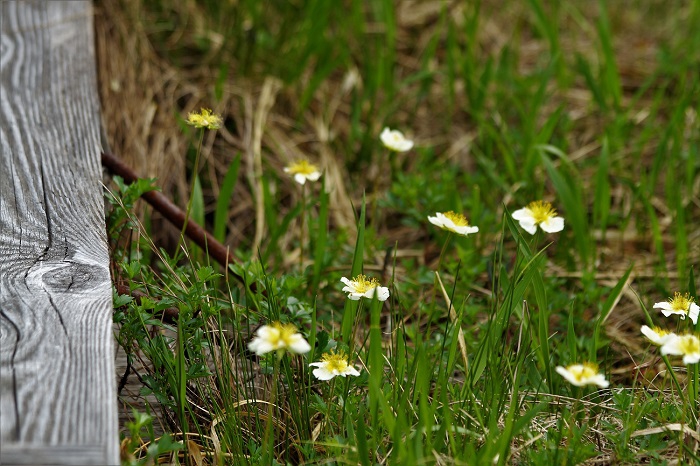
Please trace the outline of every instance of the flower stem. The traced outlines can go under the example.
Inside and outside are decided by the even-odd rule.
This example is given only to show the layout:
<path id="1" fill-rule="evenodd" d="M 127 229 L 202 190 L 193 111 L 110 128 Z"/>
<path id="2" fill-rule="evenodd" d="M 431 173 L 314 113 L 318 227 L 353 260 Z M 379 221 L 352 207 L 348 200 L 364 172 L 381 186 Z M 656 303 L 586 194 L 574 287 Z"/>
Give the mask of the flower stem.
<path id="1" fill-rule="evenodd" d="M 300 250 L 299 261 L 300 273 L 303 273 L 304 244 L 305 240 L 305 227 L 306 205 L 306 186 L 304 183 L 301 187 L 301 195 L 302 209 L 300 223 Z"/>
<path id="2" fill-rule="evenodd" d="M 188 202 L 183 225 L 179 237 L 177 246 L 175 251 L 175 255 L 178 254 L 183 240 L 185 236 L 185 233 L 190 216 L 194 195 L 195 182 L 198 175 L 198 168 L 201 152 L 203 142 L 204 130 L 203 127 L 200 131 L 200 135 L 198 147 L 196 154 L 192 175 L 192 178 L 190 188 L 190 194 Z"/>
<path id="3" fill-rule="evenodd" d="M 264 439 L 262 464 L 267 465 L 272 465 L 274 457 L 274 425 L 275 407 L 278 389 L 280 366 L 281 360 L 284 355 L 284 352 L 280 352 L 275 355 L 275 360 L 273 368 L 273 376 L 270 399 L 268 407 L 268 415 Z"/>
<path id="4" fill-rule="evenodd" d="M 444 256 L 450 242 L 452 238 L 452 232 L 448 232 L 448 234 L 444 244 L 443 245 L 440 255 L 438 264 L 437 269 L 438 273 L 440 271 Z"/>

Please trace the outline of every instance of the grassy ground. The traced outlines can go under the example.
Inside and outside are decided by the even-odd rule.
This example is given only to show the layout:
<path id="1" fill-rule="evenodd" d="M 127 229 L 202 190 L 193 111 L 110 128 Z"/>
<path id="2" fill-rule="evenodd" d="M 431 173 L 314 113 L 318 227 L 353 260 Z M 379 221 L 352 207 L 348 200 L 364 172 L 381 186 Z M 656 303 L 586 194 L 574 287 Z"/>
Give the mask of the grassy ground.
<path id="1" fill-rule="evenodd" d="M 700 258 L 700 2 L 480 1 L 179 1 L 108 0 L 97 2 L 97 45 L 105 124 L 110 147 L 185 209 L 191 199 L 191 216 L 232 249 L 238 264 L 227 270 L 210 261 L 200 248 L 179 240 L 179 233 L 136 199 L 146 187 L 110 184 L 108 223 L 116 281 L 145 297 L 116 296 L 118 341 L 126 350 L 156 419 L 138 413 L 124 429 L 123 462 L 144 463 L 158 456 L 192 464 L 698 464 L 699 460 L 698 365 L 665 356 L 639 332 L 642 325 L 657 325 L 678 333 L 699 332 L 689 320 L 663 316 L 653 305 L 679 292 L 697 296 L 693 267 Z M 257 355 L 247 348 L 257 329 L 276 321 L 293 324 L 313 347 L 307 354 Z M 509 214 L 540 198 L 551 203 L 566 222 L 562 232 L 527 234 Z M 346 353 L 361 375 L 317 381 L 309 365 L 333 348 Z M 387 301 L 347 299 L 339 278 L 362 274 L 378 279 L 392 294 Z M 611 385 L 577 387 L 567 382 L 554 368 L 587 361 L 596 363 Z M 462 213 L 480 231 L 465 238 L 430 225 L 427 217 L 447 210 Z M 321 180 L 300 186 L 282 168 L 305 157 L 323 169 Z M 388 152 L 378 137 L 385 126 L 402 130 L 416 145 L 406 153 Z M 221 129 L 206 132 L 186 125 L 187 114 L 203 107 L 223 116 Z M 178 315 L 164 320 L 163 309 Z"/>

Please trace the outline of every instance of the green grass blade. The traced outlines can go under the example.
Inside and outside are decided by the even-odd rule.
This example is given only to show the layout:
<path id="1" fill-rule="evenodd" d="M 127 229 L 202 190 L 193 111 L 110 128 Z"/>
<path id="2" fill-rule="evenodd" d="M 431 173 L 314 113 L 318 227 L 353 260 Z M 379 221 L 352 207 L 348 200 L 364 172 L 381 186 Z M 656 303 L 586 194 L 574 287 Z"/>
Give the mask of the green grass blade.
<path id="1" fill-rule="evenodd" d="M 329 194 L 326 190 L 326 178 L 324 175 L 320 192 L 319 199 L 320 204 L 316 228 L 314 257 L 313 274 L 311 287 L 312 295 L 316 294 L 320 280 L 325 258 L 325 253 L 328 249 L 328 226 L 329 204 Z"/>
<path id="2" fill-rule="evenodd" d="M 229 166 L 226 173 L 220 188 L 219 195 L 216 204 L 214 219 L 213 234 L 216 239 L 220 242 L 225 242 L 226 228 L 228 221 L 229 208 L 231 201 L 237 182 L 241 159 L 241 155 L 239 152 Z"/>
<path id="3" fill-rule="evenodd" d="M 363 268 L 364 246 L 366 209 L 365 196 L 363 195 L 360 217 L 357 224 L 357 237 L 352 266 L 350 279 L 362 274 Z M 359 305 L 359 301 L 354 301 L 347 299 L 345 304 L 341 328 L 341 334 L 343 341 L 349 344 L 356 313 Z"/>

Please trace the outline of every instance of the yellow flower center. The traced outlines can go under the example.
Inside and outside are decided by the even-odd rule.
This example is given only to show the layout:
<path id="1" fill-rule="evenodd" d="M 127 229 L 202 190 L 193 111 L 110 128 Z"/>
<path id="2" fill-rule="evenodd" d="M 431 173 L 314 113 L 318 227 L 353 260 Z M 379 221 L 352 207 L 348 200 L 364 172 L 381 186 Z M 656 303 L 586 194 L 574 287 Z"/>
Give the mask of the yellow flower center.
<path id="1" fill-rule="evenodd" d="M 364 293 L 371 289 L 376 288 L 380 284 L 376 278 L 369 278 L 364 275 L 359 275 L 353 279 L 354 285 L 357 293 Z"/>
<path id="2" fill-rule="evenodd" d="M 464 215 L 456 213 L 452 211 L 450 211 L 443 214 L 446 218 L 450 219 L 455 225 L 456 226 L 467 226 L 469 225 L 467 220 Z"/>
<path id="3" fill-rule="evenodd" d="M 528 204 L 527 209 L 530 210 L 531 214 L 537 224 L 547 221 L 557 215 L 557 211 L 553 208 L 551 203 L 544 201 L 535 201 Z"/>
<path id="4" fill-rule="evenodd" d="M 282 346 L 286 347 L 292 345 L 292 336 L 297 333 L 297 328 L 292 324 L 282 324 L 279 322 L 275 322 L 270 326 L 275 330 L 275 334 L 270 336 L 270 343 L 275 346 Z"/>
<path id="5" fill-rule="evenodd" d="M 689 292 L 682 296 L 680 292 L 675 292 L 674 297 L 668 300 L 670 305 L 674 311 L 683 311 L 685 312 L 689 310 L 690 306 L 694 301 L 694 299 L 690 297 Z"/>
<path id="6" fill-rule="evenodd" d="M 656 326 L 652 328 L 652 331 L 659 337 L 663 337 L 670 334 L 671 333 L 667 330 L 666 330 Z"/>
<path id="7" fill-rule="evenodd" d="M 696 354 L 700 353 L 700 339 L 691 335 L 686 335 L 681 337 L 678 343 L 678 348 L 682 351 L 683 355 Z"/>
<path id="8" fill-rule="evenodd" d="M 587 362 L 579 366 L 570 366 L 568 369 L 569 371 L 579 383 L 594 376 L 598 373 L 598 366 L 593 363 Z"/>
<path id="9" fill-rule="evenodd" d="M 313 164 L 306 160 L 301 160 L 292 164 L 288 168 L 289 172 L 294 175 L 298 174 L 307 175 L 311 175 L 311 174 L 319 171 L 317 166 Z"/>
<path id="10" fill-rule="evenodd" d="M 347 369 L 348 365 L 347 361 L 346 356 L 342 351 L 336 354 L 332 351 L 331 353 L 324 353 L 321 359 L 326 365 L 326 370 L 332 373 L 335 371 L 342 373 Z"/>

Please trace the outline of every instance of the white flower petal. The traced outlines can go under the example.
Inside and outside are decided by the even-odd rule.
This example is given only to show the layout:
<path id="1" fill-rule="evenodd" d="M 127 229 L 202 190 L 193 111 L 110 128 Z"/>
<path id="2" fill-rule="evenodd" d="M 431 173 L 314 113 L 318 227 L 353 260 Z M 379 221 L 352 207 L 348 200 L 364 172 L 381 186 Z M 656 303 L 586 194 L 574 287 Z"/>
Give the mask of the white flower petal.
<path id="1" fill-rule="evenodd" d="M 440 217 L 441 213 L 437 213 L 435 217 L 428 216 L 428 218 L 429 222 L 441 228 L 445 227 L 444 226 L 444 222 Z"/>
<path id="2" fill-rule="evenodd" d="M 561 366 L 557 366 L 555 369 L 557 373 L 564 377 L 567 381 L 576 386 L 582 386 L 576 378 L 565 367 Z"/>
<path id="3" fill-rule="evenodd" d="M 605 388 L 609 386 L 609 382 L 605 378 L 604 374 L 596 374 L 583 378 L 576 376 L 574 372 L 577 372 L 582 369 L 582 365 L 576 364 L 566 368 L 562 366 L 557 366 L 555 370 L 569 382 L 573 385 L 580 387 L 591 384 L 595 384 L 602 388 Z"/>
<path id="4" fill-rule="evenodd" d="M 654 344 L 658 346 L 662 346 L 663 345 L 672 338 L 676 336 L 675 334 L 671 333 L 667 333 L 661 334 L 649 327 L 645 325 L 643 325 L 640 330 L 643 335 L 650 341 Z"/>
<path id="5" fill-rule="evenodd" d="M 275 349 L 271 344 L 266 341 L 259 338 L 256 338 L 250 342 L 248 346 L 250 350 L 259 356 L 267 353 Z"/>
<path id="6" fill-rule="evenodd" d="M 457 234 L 464 236 L 471 234 L 479 232 L 479 228 L 475 226 L 471 226 L 467 225 L 468 226 L 455 226 L 455 227 L 452 231 Z"/>
<path id="7" fill-rule="evenodd" d="M 539 225 L 542 230 L 548 233 L 554 233 L 562 231 L 564 228 L 564 219 L 561 217 L 554 217 L 541 222 Z"/>
<path id="8" fill-rule="evenodd" d="M 306 175 L 299 173 L 298 173 L 294 175 L 294 177 L 295 181 L 300 184 L 303 185 L 305 184 L 307 177 Z"/>
<path id="9" fill-rule="evenodd" d="M 385 301 L 389 298 L 390 294 L 388 287 L 383 287 L 379 286 L 381 287 L 377 287 L 377 299 L 380 301 Z"/>
<path id="10" fill-rule="evenodd" d="M 591 383 L 597 385 L 602 388 L 606 388 L 609 386 L 609 382 L 606 380 L 604 375 L 603 374 L 599 374 L 590 379 Z"/>
<path id="11" fill-rule="evenodd" d="M 681 336 L 677 336 L 668 340 L 661 348 L 661 355 L 681 355 L 684 353 L 681 344 Z"/>
<path id="12" fill-rule="evenodd" d="M 396 130 L 391 130 L 386 126 L 381 133 L 380 138 L 385 147 L 391 150 L 398 152 L 404 152 L 410 150 L 413 146 L 413 141 L 406 139 L 400 131 Z"/>
<path id="13" fill-rule="evenodd" d="M 330 372 L 324 367 L 319 366 L 318 368 L 313 370 L 312 372 L 315 377 L 320 380 L 326 381 L 331 379 L 335 377 L 335 375 L 334 374 Z"/>
<path id="14" fill-rule="evenodd" d="M 675 310 L 669 302 L 662 302 L 653 304 L 653 308 L 661 309 L 662 314 L 666 317 L 668 317 L 673 314 L 681 316 L 681 319 L 685 319 L 686 313 L 684 310 Z"/>
<path id="15" fill-rule="evenodd" d="M 684 355 L 683 362 L 685 365 L 694 364 L 700 362 L 700 353 L 694 353 L 692 354 Z"/>
<path id="16" fill-rule="evenodd" d="M 515 211 L 511 214 L 512 218 L 518 221 L 528 220 L 529 221 L 535 224 L 535 220 L 530 209 L 526 208 L 522 208 Z"/>
<path id="17" fill-rule="evenodd" d="M 303 337 L 301 334 L 296 334 L 292 336 L 291 340 L 288 344 L 289 350 L 295 353 L 302 354 L 309 352 L 311 348 L 309 344 Z"/>
<path id="18" fill-rule="evenodd" d="M 661 355 L 672 355 L 683 356 L 683 360 L 684 364 L 692 364 L 700 362 L 700 341 L 697 336 L 690 334 L 681 335 L 671 339 L 661 347 Z"/>
<path id="19" fill-rule="evenodd" d="M 688 315 L 694 325 L 696 325 L 698 320 L 698 317 L 700 313 L 700 306 L 694 303 L 691 303 L 688 313 Z"/>
<path id="20" fill-rule="evenodd" d="M 520 226 L 527 232 L 532 235 L 536 234 L 537 227 L 535 222 L 528 219 L 524 219 L 519 221 Z"/>
<path id="21" fill-rule="evenodd" d="M 375 287 L 368 290 L 361 296 L 370 299 L 374 298 L 376 292 L 377 299 L 380 301 L 386 301 L 390 295 L 389 289 L 387 287 L 383 287 L 379 286 L 380 287 Z"/>

